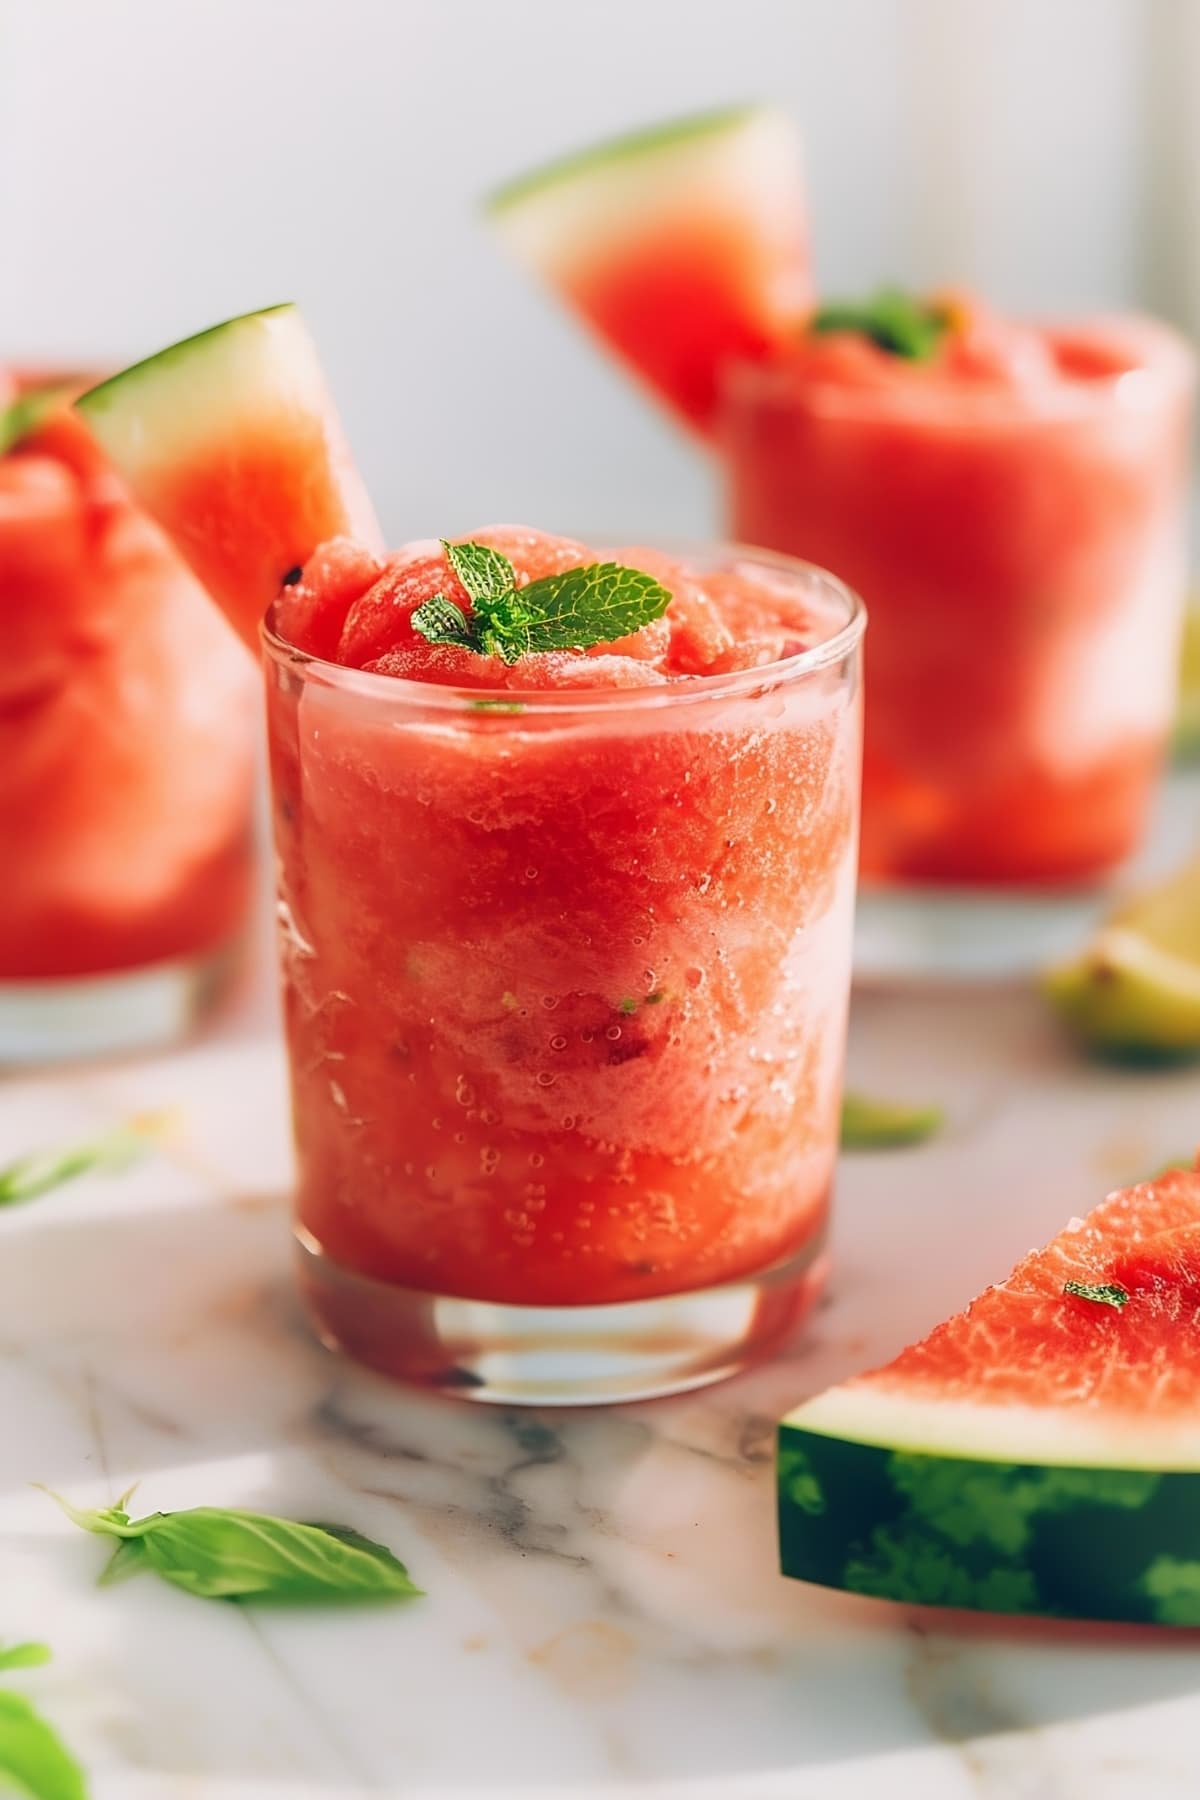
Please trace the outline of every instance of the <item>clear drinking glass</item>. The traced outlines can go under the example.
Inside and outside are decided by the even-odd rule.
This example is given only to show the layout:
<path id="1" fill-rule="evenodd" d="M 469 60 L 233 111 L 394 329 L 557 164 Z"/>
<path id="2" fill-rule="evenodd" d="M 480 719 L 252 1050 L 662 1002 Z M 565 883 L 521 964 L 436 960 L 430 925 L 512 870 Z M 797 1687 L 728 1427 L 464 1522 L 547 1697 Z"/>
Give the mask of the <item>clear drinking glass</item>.
<path id="1" fill-rule="evenodd" d="M 810 558 L 835 571 L 862 593 L 872 616 L 864 758 L 859 972 L 897 960 L 899 972 L 1004 971 L 1071 944 L 1079 928 L 1079 895 L 1096 890 L 1142 843 L 1172 721 L 1185 576 L 1185 521 L 1195 357 L 1177 333 L 1146 319 L 1116 318 L 1050 328 L 1041 334 L 1053 372 L 1045 382 L 1009 390 L 960 380 L 907 378 L 865 386 L 799 378 L 786 367 L 744 366 L 730 371 L 721 428 L 730 525 L 739 538 Z"/>
<path id="2" fill-rule="evenodd" d="M 246 920 L 253 881 L 254 780 L 259 723 L 252 661 L 156 528 L 138 511 L 81 426 L 64 414 L 0 459 L 0 1043 L 0 1065 L 160 1045 L 186 1028 L 220 987 Z"/>
<path id="3" fill-rule="evenodd" d="M 851 939 L 859 789 L 861 604 L 839 581 L 785 557 L 712 546 L 687 555 L 700 569 L 751 571 L 796 587 L 816 625 L 815 646 L 774 665 L 660 689 L 482 694 L 366 674 L 312 659 L 265 632 L 286 1020 L 298 1156 L 297 1233 L 300 1284 L 324 1340 L 395 1376 L 494 1402 L 572 1403 L 657 1395 L 719 1379 L 765 1351 L 800 1317 L 826 1272 L 825 1225 L 837 1146 Z"/>

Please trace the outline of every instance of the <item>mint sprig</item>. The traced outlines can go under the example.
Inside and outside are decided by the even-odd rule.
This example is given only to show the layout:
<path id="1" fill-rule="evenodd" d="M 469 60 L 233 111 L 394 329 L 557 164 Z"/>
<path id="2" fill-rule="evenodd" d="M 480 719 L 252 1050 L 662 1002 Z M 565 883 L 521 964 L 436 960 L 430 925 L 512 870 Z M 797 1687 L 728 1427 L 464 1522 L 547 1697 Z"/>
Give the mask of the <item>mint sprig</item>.
<path id="1" fill-rule="evenodd" d="M 70 1519 L 82 1529 L 118 1540 L 116 1552 L 99 1581 L 108 1586 L 144 1568 L 199 1598 L 285 1602 L 350 1602 L 404 1598 L 420 1594 L 401 1562 L 384 1546 L 347 1527 L 298 1522 L 242 1510 L 204 1507 L 130 1518 L 127 1494 L 109 1508 L 79 1510 L 56 1494 L 52 1496 Z"/>
<path id="2" fill-rule="evenodd" d="M 447 559 L 473 604 L 470 616 L 445 594 L 437 594 L 413 611 L 412 627 L 430 643 L 457 645 L 511 664 L 530 653 L 567 649 L 583 650 L 597 643 L 615 641 L 660 617 L 670 603 L 671 593 L 650 574 L 615 563 L 597 563 L 564 571 L 519 586 L 511 561 L 485 544 L 443 542 Z"/>
<path id="3" fill-rule="evenodd" d="M 1120 1310 L 1129 1302 L 1129 1292 L 1118 1283 L 1105 1283 L 1091 1284 L 1069 1279 L 1063 1285 L 1063 1293 L 1084 1300 L 1101 1304 Z"/>
<path id="4" fill-rule="evenodd" d="M 11 1790 L 29 1800 L 87 1800 L 87 1785 L 81 1768 L 54 1729 L 24 1696 L 3 1687 L 0 1691 L 0 1789 Z M 33 1667 L 49 1661 L 51 1653 L 45 1644 L 25 1643 L 0 1650 L 0 1671 Z"/>
<path id="5" fill-rule="evenodd" d="M 820 335 L 836 332 L 854 332 L 867 338 L 879 348 L 904 359 L 921 362 L 931 359 L 951 325 L 950 315 L 944 307 L 932 306 L 899 288 L 888 285 L 863 301 L 831 301 L 820 308 L 808 322 L 808 331 Z"/>

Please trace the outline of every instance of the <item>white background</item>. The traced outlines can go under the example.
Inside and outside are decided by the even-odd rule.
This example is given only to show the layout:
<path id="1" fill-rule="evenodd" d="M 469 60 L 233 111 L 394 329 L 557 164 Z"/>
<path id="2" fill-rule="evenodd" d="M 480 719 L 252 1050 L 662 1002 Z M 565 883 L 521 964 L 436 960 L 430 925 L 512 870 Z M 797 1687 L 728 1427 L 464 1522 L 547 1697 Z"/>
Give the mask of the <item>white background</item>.
<path id="1" fill-rule="evenodd" d="M 128 359 L 226 315 L 290 296 L 301 300 L 318 335 L 361 461 L 393 536 L 459 532 L 500 517 L 618 534 L 703 530 L 714 519 L 709 470 L 492 242 L 477 214 L 478 196 L 510 173 L 591 137 L 700 106 L 764 94 L 789 104 L 807 136 L 818 275 L 826 290 L 863 288 L 881 278 L 973 280 L 1009 306 L 1144 304 L 1200 326 L 1200 0 L 0 0 L 0 354 Z"/>

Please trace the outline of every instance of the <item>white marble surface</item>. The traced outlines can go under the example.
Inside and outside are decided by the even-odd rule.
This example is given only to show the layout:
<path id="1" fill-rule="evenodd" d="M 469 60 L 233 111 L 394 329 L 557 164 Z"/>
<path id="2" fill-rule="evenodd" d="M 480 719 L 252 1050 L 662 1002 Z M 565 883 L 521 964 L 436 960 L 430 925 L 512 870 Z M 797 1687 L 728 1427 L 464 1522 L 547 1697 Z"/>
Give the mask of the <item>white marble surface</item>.
<path id="1" fill-rule="evenodd" d="M 1089 1069 L 1064 1044 L 1036 999 L 1013 990 L 865 996 L 856 1006 L 851 1075 L 864 1088 L 948 1105 L 950 1128 L 925 1148 L 846 1160 L 841 1181 L 833 1290 L 802 1340 L 772 1366 L 699 1396 L 594 1414 L 500 1413 L 411 1395 L 336 1361 L 311 1343 L 287 1290 L 288 1149 L 281 1062 L 269 1000 L 248 994 L 202 1042 L 150 1064 L 119 1064 L 0 1083 L 0 1162 L 162 1103 L 185 1109 L 186 1141 L 119 1176 L 90 1179 L 0 1218 L 0 1638 L 46 1637 L 57 1651 L 53 1666 L 18 1676 L 87 1762 L 97 1800 L 329 1800 L 380 1793 L 443 1800 L 574 1795 L 580 1800 L 828 1800 L 894 1794 L 961 1800 L 1193 1800 L 1200 1783 L 1200 1634 L 954 1620 L 786 1583 L 774 1573 L 771 1426 L 787 1406 L 829 1381 L 892 1352 L 1103 1192 L 1189 1149 L 1200 1135 L 1200 1080 L 1195 1071 L 1131 1074 Z M 376 1613 L 268 1612 L 199 1602 L 146 1578 L 97 1592 L 104 1546 L 72 1529 L 30 1484 L 41 1480 L 88 1504 L 109 1500 L 136 1479 L 146 1509 L 226 1502 L 351 1523 L 393 1545 L 429 1597 Z"/>

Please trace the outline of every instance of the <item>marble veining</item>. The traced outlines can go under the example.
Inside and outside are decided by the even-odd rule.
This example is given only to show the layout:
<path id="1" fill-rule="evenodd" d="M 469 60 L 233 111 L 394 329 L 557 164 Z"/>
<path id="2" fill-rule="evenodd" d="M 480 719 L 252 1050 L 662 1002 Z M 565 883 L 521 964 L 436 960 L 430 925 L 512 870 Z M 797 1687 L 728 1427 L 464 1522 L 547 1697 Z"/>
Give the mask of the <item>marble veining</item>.
<path id="1" fill-rule="evenodd" d="M 0 1220 L 0 1637 L 47 1637 L 57 1661 L 20 1677 L 87 1762 L 98 1800 L 327 1800 L 376 1794 L 484 1800 L 572 1793 L 584 1800 L 832 1800 L 885 1793 L 960 1800 L 1194 1800 L 1200 1776 L 1200 1635 L 931 1616 L 785 1582 L 774 1571 L 772 1425 L 788 1405 L 855 1367 L 886 1356 L 1109 1187 L 1144 1173 L 1200 1136 L 1200 1084 L 1194 1071 L 1130 1074 L 1088 1068 L 1071 1054 L 1036 1001 L 1015 990 L 863 997 L 856 1006 L 851 1071 L 861 1087 L 947 1105 L 949 1129 L 926 1148 L 846 1160 L 841 1181 L 833 1288 L 801 1339 L 774 1363 L 723 1387 L 673 1401 L 594 1412 L 497 1412 L 404 1392 L 332 1358 L 311 1341 L 288 1288 L 288 1148 L 281 1059 L 269 1000 L 251 993 L 202 1042 L 156 1061 L 8 1079 L 0 1088 L 0 1159 L 78 1135 L 154 1105 L 184 1108 L 185 1138 L 118 1177 L 90 1178 Z M 97 1592 L 104 1547 L 74 1531 L 30 1484 L 41 1480 L 86 1503 L 107 1500 L 136 1479 L 146 1508 L 233 1502 L 350 1523 L 391 1543 L 427 1592 L 411 1605 L 364 1613 L 283 1612 L 200 1603 L 145 1578 Z"/>

